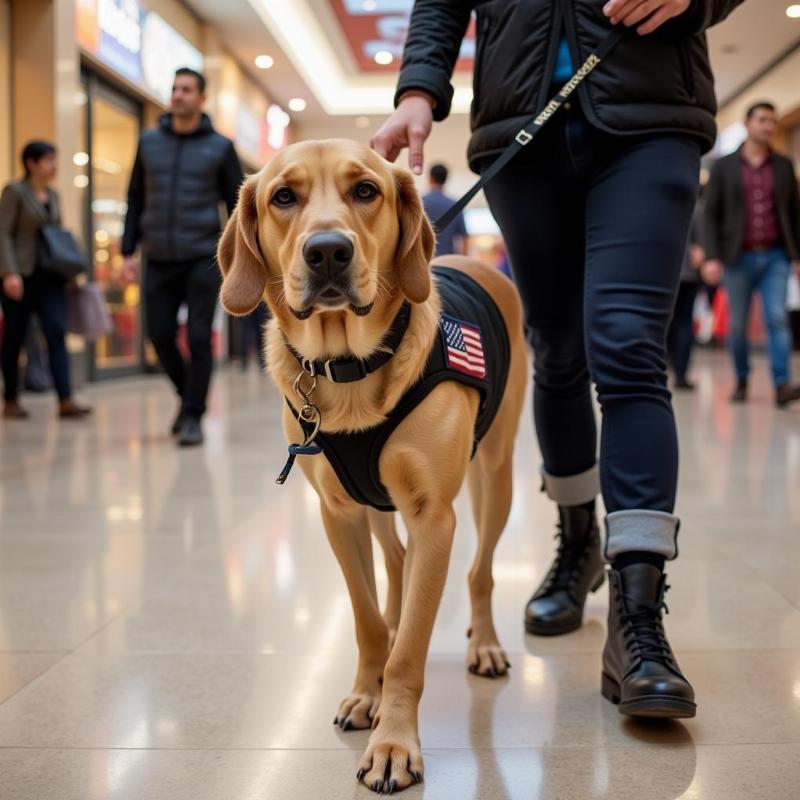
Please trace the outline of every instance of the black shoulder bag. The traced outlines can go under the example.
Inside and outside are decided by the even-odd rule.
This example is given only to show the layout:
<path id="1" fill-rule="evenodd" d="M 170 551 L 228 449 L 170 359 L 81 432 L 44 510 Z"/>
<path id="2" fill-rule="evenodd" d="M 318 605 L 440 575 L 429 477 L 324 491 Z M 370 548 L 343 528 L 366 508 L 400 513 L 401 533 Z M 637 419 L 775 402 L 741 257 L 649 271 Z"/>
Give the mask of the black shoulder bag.
<path id="1" fill-rule="evenodd" d="M 47 223 L 39 229 L 38 256 L 38 268 L 49 274 L 69 280 L 86 271 L 88 266 L 86 258 L 71 232 L 55 223 Z"/>

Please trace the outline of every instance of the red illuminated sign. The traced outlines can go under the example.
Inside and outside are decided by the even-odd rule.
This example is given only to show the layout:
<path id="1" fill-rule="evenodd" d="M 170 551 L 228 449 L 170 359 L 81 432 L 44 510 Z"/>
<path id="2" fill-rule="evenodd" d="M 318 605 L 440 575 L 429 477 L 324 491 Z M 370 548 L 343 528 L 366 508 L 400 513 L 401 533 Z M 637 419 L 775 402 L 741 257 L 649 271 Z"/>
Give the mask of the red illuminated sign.
<path id="1" fill-rule="evenodd" d="M 365 72 L 397 72 L 401 61 L 413 0 L 329 0 L 335 15 L 347 40 L 359 69 Z M 456 66 L 456 70 L 472 71 L 475 49 L 475 29 L 473 17 L 461 49 L 461 54 Z"/>

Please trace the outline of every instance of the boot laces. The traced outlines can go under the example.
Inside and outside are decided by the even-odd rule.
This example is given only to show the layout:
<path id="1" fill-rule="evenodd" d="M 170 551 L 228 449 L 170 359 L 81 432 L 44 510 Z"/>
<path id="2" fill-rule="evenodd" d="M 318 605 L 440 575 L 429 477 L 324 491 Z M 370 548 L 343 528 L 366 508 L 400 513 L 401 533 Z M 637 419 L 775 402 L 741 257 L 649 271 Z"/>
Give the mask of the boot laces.
<path id="1" fill-rule="evenodd" d="M 657 662 L 669 667 L 673 662 L 673 655 L 664 630 L 662 612 L 669 614 L 669 610 L 664 600 L 664 595 L 670 587 L 665 585 L 656 603 L 652 605 L 645 605 L 627 595 L 623 595 L 623 600 L 620 619 L 625 629 L 624 636 L 629 652 L 634 659 Z M 637 608 L 637 611 L 625 611 L 629 605 Z"/>
<path id="2" fill-rule="evenodd" d="M 547 594 L 561 590 L 565 591 L 577 602 L 573 594 L 583 563 L 587 558 L 589 537 L 580 545 L 580 549 L 574 546 L 568 546 L 563 520 L 560 520 L 554 539 L 558 542 L 554 560 L 542 586 L 542 594 Z"/>

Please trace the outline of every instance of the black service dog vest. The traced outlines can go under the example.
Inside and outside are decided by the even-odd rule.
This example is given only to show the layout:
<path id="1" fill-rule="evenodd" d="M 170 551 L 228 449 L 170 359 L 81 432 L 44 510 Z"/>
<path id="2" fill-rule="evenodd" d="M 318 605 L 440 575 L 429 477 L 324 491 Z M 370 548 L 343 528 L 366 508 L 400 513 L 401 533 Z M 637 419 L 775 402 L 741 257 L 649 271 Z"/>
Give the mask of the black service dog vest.
<path id="1" fill-rule="evenodd" d="M 395 511 L 394 503 L 379 477 L 379 460 L 384 445 L 396 428 L 428 395 L 436 386 L 445 381 L 454 381 L 476 389 L 480 392 L 480 405 L 474 425 L 474 451 L 493 421 L 503 397 L 510 365 L 510 342 L 504 319 L 491 296 L 476 282 L 465 273 L 452 268 L 434 267 L 432 271 L 441 297 L 442 307 L 439 329 L 423 373 L 416 383 L 408 390 L 382 423 L 362 432 L 318 432 L 314 441 L 320 447 L 343 486 L 355 501 L 382 511 Z M 298 413 L 289 405 L 296 419 Z"/>

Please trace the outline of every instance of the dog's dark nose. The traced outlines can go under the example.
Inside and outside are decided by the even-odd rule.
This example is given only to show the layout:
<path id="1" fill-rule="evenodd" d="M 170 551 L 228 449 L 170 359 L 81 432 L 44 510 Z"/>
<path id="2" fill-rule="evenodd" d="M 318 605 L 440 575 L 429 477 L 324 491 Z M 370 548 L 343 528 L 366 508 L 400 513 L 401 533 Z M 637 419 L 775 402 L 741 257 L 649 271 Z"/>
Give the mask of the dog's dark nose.
<path id="1" fill-rule="evenodd" d="M 339 232 L 326 232 L 311 235 L 303 247 L 303 256 L 308 266 L 313 270 L 319 272 L 325 272 L 332 277 L 341 273 L 350 265 L 354 254 L 354 248 L 350 238 Z"/>

